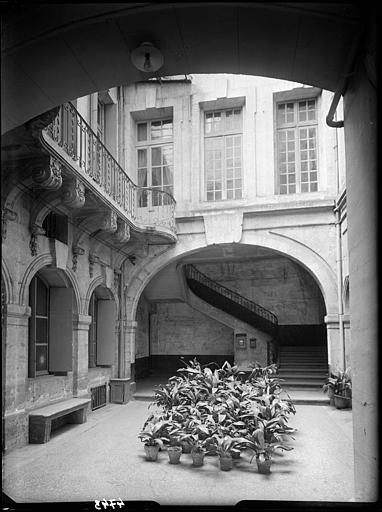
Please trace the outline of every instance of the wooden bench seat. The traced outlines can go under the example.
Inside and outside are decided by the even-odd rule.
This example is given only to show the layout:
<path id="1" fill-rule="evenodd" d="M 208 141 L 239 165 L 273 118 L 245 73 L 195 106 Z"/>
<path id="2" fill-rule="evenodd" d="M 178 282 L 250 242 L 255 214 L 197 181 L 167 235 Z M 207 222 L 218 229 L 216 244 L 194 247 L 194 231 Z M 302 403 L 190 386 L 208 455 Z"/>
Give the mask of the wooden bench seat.
<path id="1" fill-rule="evenodd" d="M 85 423 L 87 418 L 87 409 L 90 402 L 90 399 L 71 398 L 71 399 L 56 403 L 34 410 L 29 413 L 29 443 L 47 443 L 50 439 L 52 425 L 52 421 L 65 416 L 68 423 Z"/>

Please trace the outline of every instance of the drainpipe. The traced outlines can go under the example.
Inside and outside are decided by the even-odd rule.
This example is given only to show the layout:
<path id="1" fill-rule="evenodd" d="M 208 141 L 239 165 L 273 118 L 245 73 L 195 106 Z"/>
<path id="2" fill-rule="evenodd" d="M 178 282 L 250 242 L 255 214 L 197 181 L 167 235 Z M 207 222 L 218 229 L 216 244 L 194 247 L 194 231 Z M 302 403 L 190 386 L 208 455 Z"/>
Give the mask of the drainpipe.
<path id="1" fill-rule="evenodd" d="M 344 120 L 338 121 L 334 119 L 337 107 L 340 100 L 341 96 L 345 94 L 348 84 L 349 79 L 354 73 L 359 54 L 362 49 L 362 43 L 365 33 L 365 21 L 362 28 L 355 37 L 353 44 L 348 55 L 342 76 L 338 86 L 337 87 L 329 109 L 329 111 L 326 117 L 326 122 L 329 127 L 338 128 L 342 128 L 344 125 Z"/>
<path id="2" fill-rule="evenodd" d="M 338 312 L 340 343 L 342 354 L 342 358 L 343 372 L 346 368 L 346 355 L 345 340 L 343 318 L 343 283 L 342 260 L 342 252 L 341 219 L 341 207 L 345 194 L 341 194 L 341 196 L 336 202 L 336 207 L 333 209 L 336 216 L 336 252 L 337 274 Z M 337 197 L 338 197 L 340 185 L 339 167 L 338 148 L 338 134 L 336 128 L 335 133 L 336 144 L 335 142 L 335 155 L 336 177 L 336 187 Z"/>

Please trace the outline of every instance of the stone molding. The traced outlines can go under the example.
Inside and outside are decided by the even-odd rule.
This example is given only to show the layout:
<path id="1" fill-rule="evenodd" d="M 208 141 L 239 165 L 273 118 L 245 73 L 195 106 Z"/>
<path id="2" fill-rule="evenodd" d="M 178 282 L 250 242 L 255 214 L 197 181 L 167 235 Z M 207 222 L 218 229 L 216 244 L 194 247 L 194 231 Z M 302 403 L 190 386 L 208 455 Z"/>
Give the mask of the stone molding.
<path id="1" fill-rule="evenodd" d="M 31 255 L 36 257 L 39 249 L 38 242 L 38 238 L 36 238 L 40 235 L 44 235 L 45 231 L 42 227 L 37 224 L 33 224 L 30 226 L 31 234 L 30 244 Z"/>
<path id="2" fill-rule="evenodd" d="M 73 262 L 72 268 L 73 272 L 76 272 L 78 263 L 78 256 L 83 255 L 85 252 L 86 251 L 82 248 L 78 246 L 73 246 L 72 249 L 72 264 Z"/>
<path id="3" fill-rule="evenodd" d="M 7 222 L 9 221 L 13 221 L 17 220 L 17 213 L 10 209 L 5 207 L 2 211 L 2 241 L 5 241 L 7 233 Z"/>
<path id="4" fill-rule="evenodd" d="M 130 228 L 128 224 L 124 221 L 118 218 L 117 221 L 117 229 L 114 234 L 114 238 L 119 242 L 124 243 L 128 242 L 130 239 Z"/>
<path id="5" fill-rule="evenodd" d="M 37 188 L 53 190 L 58 190 L 62 185 L 62 166 L 60 162 L 54 157 L 50 156 L 48 160 L 44 163 L 36 164 L 32 169 L 32 178 L 34 183 L 34 187 Z"/>
<path id="6" fill-rule="evenodd" d="M 85 202 L 85 186 L 79 179 L 75 178 L 68 182 L 63 190 L 62 201 L 67 207 L 72 208 L 80 208 L 84 206 Z"/>

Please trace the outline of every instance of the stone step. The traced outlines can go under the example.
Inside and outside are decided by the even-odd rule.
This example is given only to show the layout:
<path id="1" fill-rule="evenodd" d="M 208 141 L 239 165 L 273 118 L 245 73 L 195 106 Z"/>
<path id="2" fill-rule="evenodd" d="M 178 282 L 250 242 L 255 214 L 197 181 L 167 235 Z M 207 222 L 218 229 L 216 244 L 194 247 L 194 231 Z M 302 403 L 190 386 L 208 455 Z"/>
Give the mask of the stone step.
<path id="1" fill-rule="evenodd" d="M 304 379 L 322 379 L 324 382 L 327 378 L 327 374 L 323 373 L 312 373 L 304 371 L 305 372 L 289 372 L 279 373 L 278 376 L 279 378 L 284 380 L 291 379 L 299 379 L 297 380 Z"/>
<path id="2" fill-rule="evenodd" d="M 327 366 L 322 368 L 311 368 L 307 369 L 304 365 L 304 367 L 279 367 L 278 372 L 279 375 L 287 373 L 304 373 L 319 374 L 328 375 L 328 370 Z"/>
<path id="3" fill-rule="evenodd" d="M 299 388 L 313 389 L 322 388 L 323 384 L 325 384 L 325 380 L 315 379 L 300 379 L 302 380 L 294 379 L 286 379 L 280 384 L 287 389 L 294 387 Z"/>

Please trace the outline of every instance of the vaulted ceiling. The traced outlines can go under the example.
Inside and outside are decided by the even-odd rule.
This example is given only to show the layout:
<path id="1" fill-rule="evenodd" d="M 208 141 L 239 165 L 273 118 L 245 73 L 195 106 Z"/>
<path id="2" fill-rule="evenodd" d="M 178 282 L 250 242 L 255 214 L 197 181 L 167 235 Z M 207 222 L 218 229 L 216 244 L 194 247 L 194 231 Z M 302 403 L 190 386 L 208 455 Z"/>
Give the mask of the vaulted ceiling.
<path id="1" fill-rule="evenodd" d="M 237 73 L 274 77 L 317 86 L 334 91 L 343 78 L 348 59 L 364 27 L 365 10 L 360 4 L 256 2 L 240 3 L 224 2 L 186 3 L 61 4 L 11 5 L 3 18 L 2 43 L 2 133 L 61 103 L 89 93 L 151 77 L 134 68 L 130 59 L 131 51 L 145 41 L 150 41 L 160 49 L 164 56 L 164 65 L 157 76 L 166 76 L 195 73 Z"/>

